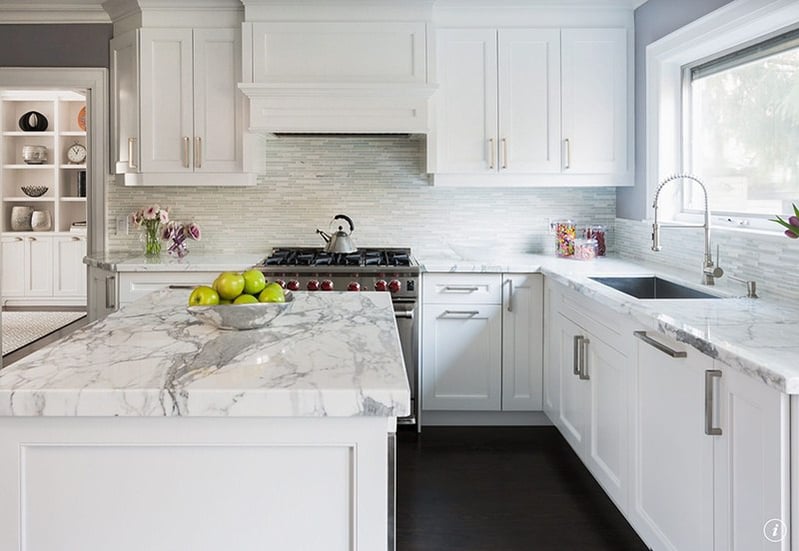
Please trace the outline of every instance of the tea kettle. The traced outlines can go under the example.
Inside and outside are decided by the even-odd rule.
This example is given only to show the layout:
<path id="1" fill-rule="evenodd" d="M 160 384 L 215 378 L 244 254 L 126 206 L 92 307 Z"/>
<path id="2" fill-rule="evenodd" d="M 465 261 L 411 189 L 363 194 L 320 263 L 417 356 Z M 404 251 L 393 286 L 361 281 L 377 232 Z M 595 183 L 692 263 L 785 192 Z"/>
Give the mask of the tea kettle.
<path id="1" fill-rule="evenodd" d="M 346 215 L 342 214 L 338 214 L 332 220 L 345 220 L 349 226 L 350 233 L 345 232 L 342 226 L 338 226 L 338 230 L 331 235 L 317 228 L 316 232 L 326 241 L 325 251 L 331 253 L 338 253 L 347 254 L 357 252 L 357 247 L 355 247 L 351 239 L 351 234 L 354 230 L 354 225 L 352 219 Z"/>

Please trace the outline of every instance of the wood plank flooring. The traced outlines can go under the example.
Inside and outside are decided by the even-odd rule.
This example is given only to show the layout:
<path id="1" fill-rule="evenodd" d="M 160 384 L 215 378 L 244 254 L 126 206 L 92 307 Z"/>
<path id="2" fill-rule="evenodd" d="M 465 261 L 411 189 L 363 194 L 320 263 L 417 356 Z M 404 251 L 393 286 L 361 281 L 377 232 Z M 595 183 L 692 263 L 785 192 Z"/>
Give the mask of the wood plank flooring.
<path id="1" fill-rule="evenodd" d="M 645 546 L 554 427 L 427 427 L 421 435 L 404 431 L 398 434 L 397 471 L 397 551 L 647 551 Z"/>

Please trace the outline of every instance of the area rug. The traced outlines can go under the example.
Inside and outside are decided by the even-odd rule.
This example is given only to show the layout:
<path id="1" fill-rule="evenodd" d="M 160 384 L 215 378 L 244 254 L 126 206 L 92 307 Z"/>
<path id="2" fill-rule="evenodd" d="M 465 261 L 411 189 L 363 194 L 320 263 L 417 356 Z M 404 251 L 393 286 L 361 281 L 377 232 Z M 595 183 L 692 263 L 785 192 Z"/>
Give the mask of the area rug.
<path id="1" fill-rule="evenodd" d="M 2 331 L 2 354 L 6 355 L 51 333 L 85 316 L 87 312 L 73 311 L 31 312 L 5 311 L 1 313 L 0 324 Z"/>

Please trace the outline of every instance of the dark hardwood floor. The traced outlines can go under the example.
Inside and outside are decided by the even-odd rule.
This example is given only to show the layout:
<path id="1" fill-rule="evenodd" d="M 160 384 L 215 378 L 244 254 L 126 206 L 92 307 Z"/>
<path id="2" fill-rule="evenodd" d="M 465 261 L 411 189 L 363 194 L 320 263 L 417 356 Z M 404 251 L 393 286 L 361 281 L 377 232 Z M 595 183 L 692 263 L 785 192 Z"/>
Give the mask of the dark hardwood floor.
<path id="1" fill-rule="evenodd" d="M 554 427 L 477 427 L 471 428 L 429 427 L 420 435 L 408 432 L 399 432 L 397 459 L 397 550 L 403 551 L 647 551 L 646 547 L 589 473 Z"/>

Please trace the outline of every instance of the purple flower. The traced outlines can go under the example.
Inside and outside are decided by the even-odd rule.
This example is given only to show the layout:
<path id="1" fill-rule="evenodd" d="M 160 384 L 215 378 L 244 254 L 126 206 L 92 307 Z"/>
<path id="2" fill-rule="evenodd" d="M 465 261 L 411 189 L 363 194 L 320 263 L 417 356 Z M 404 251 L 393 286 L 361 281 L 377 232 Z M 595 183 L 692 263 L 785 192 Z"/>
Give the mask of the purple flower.
<path id="1" fill-rule="evenodd" d="M 795 216 L 790 216 L 788 220 L 788 223 L 793 226 L 799 227 L 799 217 Z"/>
<path id="2" fill-rule="evenodd" d="M 187 227 L 187 232 L 190 237 L 194 240 L 199 241 L 201 238 L 201 230 L 198 224 L 191 222 Z"/>
<path id="3" fill-rule="evenodd" d="M 168 210 L 161 210 L 158 212 L 158 216 L 162 224 L 165 224 L 169 222 L 169 219 Z"/>
<path id="4" fill-rule="evenodd" d="M 799 238 L 799 234 L 798 234 L 791 230 L 785 230 L 785 232 L 784 232 L 786 236 L 792 239 L 796 239 Z"/>
<path id="5" fill-rule="evenodd" d="M 144 220 L 157 220 L 158 216 L 159 207 L 157 205 L 153 205 L 144 210 L 143 216 Z"/>

